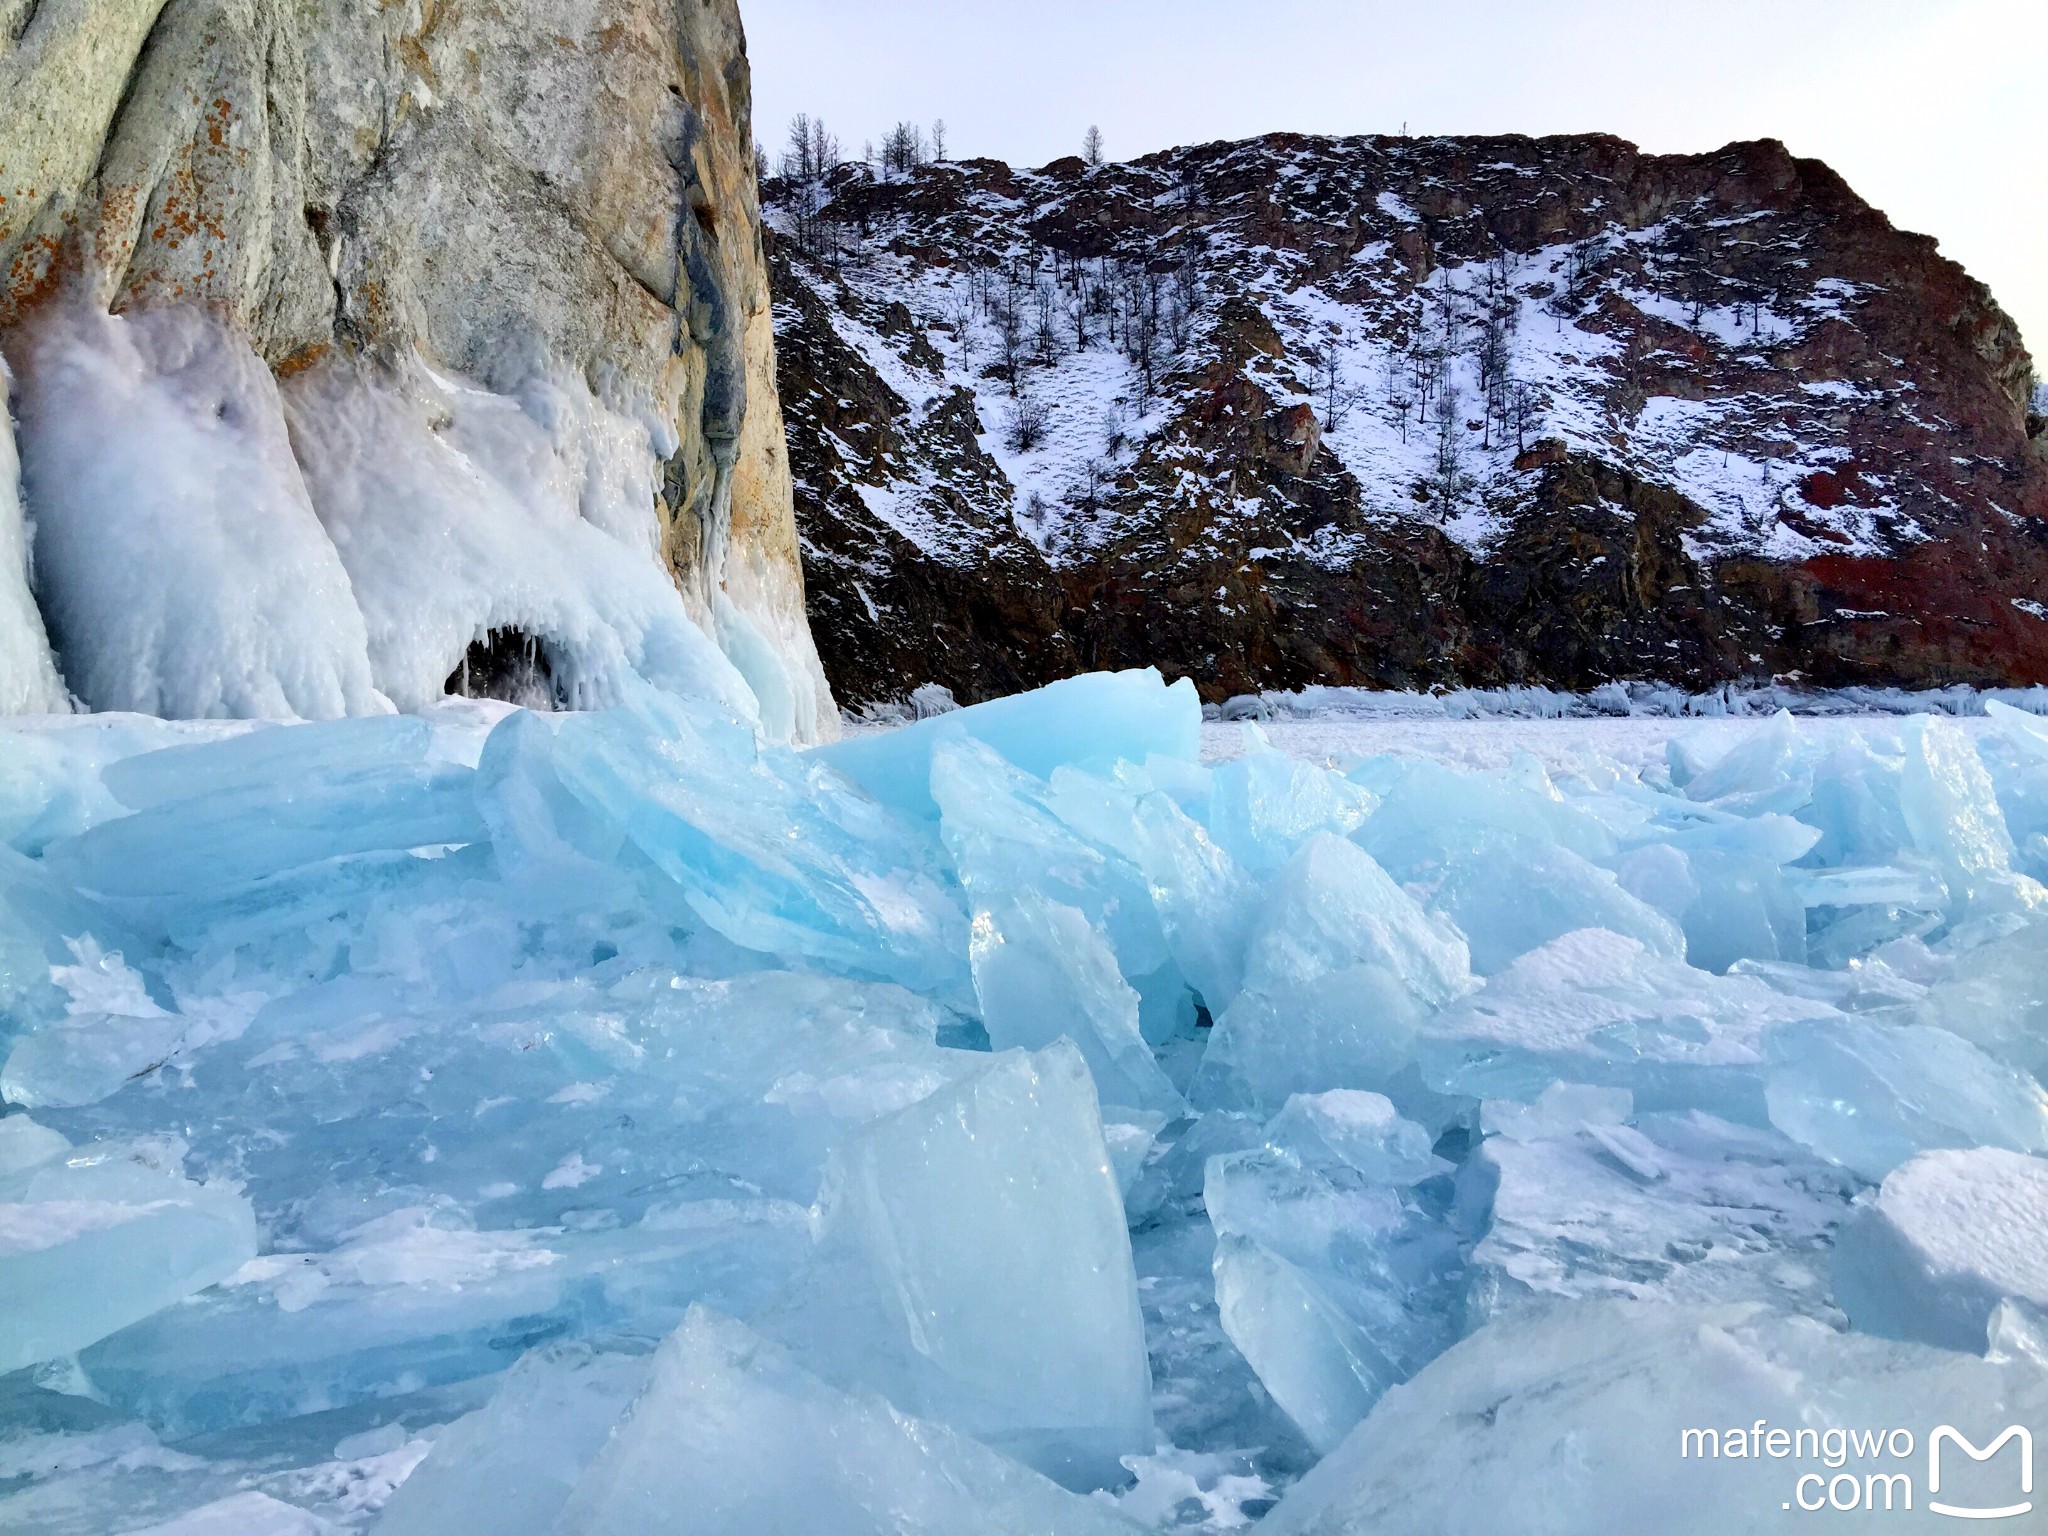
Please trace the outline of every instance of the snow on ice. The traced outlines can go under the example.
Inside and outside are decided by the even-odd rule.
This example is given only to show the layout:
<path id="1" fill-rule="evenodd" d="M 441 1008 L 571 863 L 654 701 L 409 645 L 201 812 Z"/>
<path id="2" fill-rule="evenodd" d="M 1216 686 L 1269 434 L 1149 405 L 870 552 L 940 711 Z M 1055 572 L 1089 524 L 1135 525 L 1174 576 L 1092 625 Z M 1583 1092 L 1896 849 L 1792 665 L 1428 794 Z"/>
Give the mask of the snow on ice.
<path id="1" fill-rule="evenodd" d="M 912 1533 L 1239 1529 L 1317 1532 L 1791 1529 L 1789 1463 L 1680 1460 L 1687 1427 L 1997 1429 L 2048 1408 L 2048 1093 L 2048 728 L 2019 707 L 1940 696 L 1946 716 L 1681 710 L 1638 699 L 1259 702 L 1263 725 L 1204 719 L 1192 689 L 1143 672 L 1093 677 L 803 752 L 775 744 L 714 664 L 646 681 L 625 651 L 602 709 L 551 715 L 466 700 L 310 725 L 174 724 L 114 713 L 17 720 L 0 733 L 0 1448 L 0 1528 L 51 1533 Z M 312 639 L 248 674 L 346 695 L 356 671 Z"/>

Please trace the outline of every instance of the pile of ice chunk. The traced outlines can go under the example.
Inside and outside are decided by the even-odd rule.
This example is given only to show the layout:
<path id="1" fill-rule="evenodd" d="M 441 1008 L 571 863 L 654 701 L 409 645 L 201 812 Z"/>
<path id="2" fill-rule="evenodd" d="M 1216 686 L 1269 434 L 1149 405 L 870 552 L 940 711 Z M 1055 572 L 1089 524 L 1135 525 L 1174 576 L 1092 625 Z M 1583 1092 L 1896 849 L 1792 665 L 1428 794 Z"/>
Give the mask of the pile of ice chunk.
<path id="1" fill-rule="evenodd" d="M 1061 1533 L 1131 1530 L 1775 1529 L 1802 1514 L 1791 1460 L 1680 1457 L 1685 1430 L 1960 1427 L 1977 1441 L 2048 1406 L 2048 891 L 2048 729 L 2004 707 L 1980 722 L 1776 719 L 1675 729 L 1665 760 L 1477 771 L 1407 754 L 1305 762 L 1245 725 L 1230 761 L 1207 761 L 1194 691 L 1144 672 L 1090 677 L 802 754 L 770 743 L 731 699 L 623 681 L 612 709 L 549 716 L 482 704 L 286 727 L 175 727 L 133 716 L 63 717 L 0 732 L 0 1524 L 55 1533 L 183 1531 Z"/>

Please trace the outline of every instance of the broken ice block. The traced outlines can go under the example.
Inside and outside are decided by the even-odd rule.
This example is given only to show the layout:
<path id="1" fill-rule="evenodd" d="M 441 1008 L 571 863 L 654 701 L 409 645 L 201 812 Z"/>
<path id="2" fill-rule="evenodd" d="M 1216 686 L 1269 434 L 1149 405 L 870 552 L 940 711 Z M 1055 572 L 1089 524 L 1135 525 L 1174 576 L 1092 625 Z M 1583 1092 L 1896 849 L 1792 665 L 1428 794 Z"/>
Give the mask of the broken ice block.
<path id="1" fill-rule="evenodd" d="M 815 750 L 813 756 L 847 777 L 879 801 L 904 814 L 931 821 L 938 814 L 930 792 L 933 752 L 940 743 L 968 736 L 992 748 L 1012 764 L 1043 780 L 1061 765 L 1099 773 L 1122 761 L 1142 764 L 1152 754 L 1195 762 L 1200 757 L 1200 703 L 1192 681 L 1184 679 L 1167 686 L 1155 668 L 1093 674 L 1065 679 L 1035 691 L 994 700 L 888 731 L 858 735 Z"/>
<path id="2" fill-rule="evenodd" d="M 1786 1310 L 1826 1313 L 1827 1244 L 1857 1185 L 1853 1177 L 1807 1153 L 1781 1135 L 1695 1113 L 1632 1116 L 1626 1093 L 1556 1084 L 1533 1107 L 1488 1102 L 1483 1113 L 1491 1134 L 1459 1174 L 1465 1229 L 1483 1233 L 1470 1257 L 1473 1305 L 1479 1319 L 1495 1319 L 1582 1298 L 1611 1297 L 1704 1303 L 1763 1301 Z"/>
<path id="3" fill-rule="evenodd" d="M 800 1346 L 833 1381 L 878 1389 L 904 1410 L 954 1425 L 1077 1488 L 1121 1480 L 1120 1458 L 1152 1446 L 1149 1371 L 1128 1233 L 1088 1071 L 1079 1051 L 1063 1043 L 1035 1054 L 1013 1052 L 860 1133 L 837 1155 L 825 1196 L 820 1267 L 772 1328 Z"/>
<path id="4" fill-rule="evenodd" d="M 1617 850 L 1616 831 L 1582 806 L 1567 802 L 1546 779 L 1467 772 L 1434 761 L 1380 759 L 1351 775 L 1381 796 L 1381 803 L 1356 838 L 1396 881 L 1406 884 L 1438 879 L 1447 860 L 1504 835 L 1554 844 L 1593 862 L 1604 861 Z"/>
<path id="5" fill-rule="evenodd" d="M 74 944 L 90 945 L 96 953 L 119 948 L 141 957 L 151 950 L 99 906 L 50 874 L 42 865 L 0 844 L 0 1053 L 11 1036 L 47 1024 L 67 1012 L 66 996 L 52 978 L 52 969 L 74 963 Z"/>
<path id="6" fill-rule="evenodd" d="M 1418 1043 L 1425 1081 L 1441 1092 L 1531 1101 L 1556 1081 L 1629 1088 L 1639 1108 L 1701 1108 L 1744 1123 L 1763 1123 L 1760 1076 L 1763 1036 L 1771 1026 L 1835 1014 L 1828 1005 L 1784 996 L 1750 976 L 1717 977 L 1646 949 L 1638 940 L 1595 929 L 1572 933 L 1520 958 L 1476 992 L 1423 1023 Z"/>
<path id="7" fill-rule="evenodd" d="M 1333 1089 L 1320 1094 L 1294 1094 L 1266 1128 L 1265 1137 L 1273 1145 L 1295 1148 L 1308 1162 L 1345 1165 L 1372 1181 L 1405 1188 L 1450 1168 L 1434 1154 L 1429 1136 L 1422 1126 L 1401 1117 L 1388 1099 L 1377 1093 Z"/>
<path id="8" fill-rule="evenodd" d="M 1481 975 L 1495 975 L 1517 958 L 1571 932 L 1597 928 L 1631 937 L 1652 953 L 1682 960 L 1686 955 L 1685 936 L 1675 923 L 1625 890 L 1614 875 L 1561 846 L 1511 834 L 1497 834 L 1450 861 L 1447 874 L 1430 899 L 1430 909 L 1457 925 L 1470 944 L 1472 968 Z"/>
<path id="9" fill-rule="evenodd" d="M 1320 832 L 1349 837 L 1371 816 L 1379 801 L 1368 790 L 1332 771 L 1297 760 L 1273 748 L 1255 723 L 1243 726 L 1245 749 L 1240 757 L 1213 770 L 1207 825 L 1214 840 L 1255 876 L 1270 877 L 1289 861 L 1303 844 Z"/>
<path id="10" fill-rule="evenodd" d="M 2036 922 L 1962 953 L 1948 974 L 1935 981 L 1914 1008 L 1914 1020 L 1959 1034 L 2001 1061 L 2048 1082 L 2048 923 Z"/>
<path id="11" fill-rule="evenodd" d="M 1317 1285 L 1293 1265 L 1254 1242 L 1225 1235 L 1218 1240 L 1213 1266 L 1217 1307 L 1224 1332 L 1257 1373 L 1260 1382 L 1320 1455 L 1334 1449 L 1401 1374 L 1353 1321 Z"/>
<path id="12" fill-rule="evenodd" d="M 59 1138 L 37 1137 L 14 1117 L 0 1123 L 12 1127 L 0 1152 L 17 1166 L 0 1175 L 0 1374 L 70 1354 L 228 1277 L 256 1254 L 257 1232 L 249 1201 L 222 1186 L 192 1184 L 178 1171 L 183 1149 L 175 1143 L 102 1144 L 67 1152 Z"/>
<path id="13" fill-rule="evenodd" d="M 696 1536 L 948 1536 L 970 1531 L 998 1536 L 1126 1536 L 1134 1529 L 1102 1504 L 1077 1496 L 947 1426 L 910 1417 L 878 1398 L 834 1391 L 742 1325 L 694 1307 L 654 1356 L 648 1382 L 581 1479 L 552 1529 L 556 1536 L 638 1536 L 685 1527 Z"/>
<path id="14" fill-rule="evenodd" d="M 933 753 L 932 791 L 941 811 L 941 834 L 963 885 L 974 899 L 987 906 L 1027 885 L 1053 899 L 1078 908 L 1106 928 L 1127 974 L 1144 975 L 1167 961 L 1165 941 L 1144 875 L 1135 864 L 1064 822 L 1052 806 L 1047 785 L 1021 772 L 989 747 L 969 737 L 940 743 Z"/>
<path id="15" fill-rule="evenodd" d="M 1858 1331 L 1975 1353 L 1984 1351 L 1991 1317 L 2003 1300 L 2013 1299 L 2037 1308 L 2048 1307 L 2048 1160 L 1992 1147 L 1927 1152 L 1887 1174 L 1878 1196 L 1845 1223 L 1837 1239 L 1834 1273 L 1836 1299 Z"/>
<path id="16" fill-rule="evenodd" d="M 1051 901 L 1028 887 L 975 912 L 970 951 L 975 986 L 990 1043 L 995 1050 L 1042 1048 L 1065 1036 L 1088 1062 L 1101 1103 L 1177 1116 L 1183 1103 L 1139 1032 L 1139 996 L 1123 979 L 1109 944 L 1079 910 Z"/>
<path id="17" fill-rule="evenodd" d="M 1268 1145 L 1209 1159 L 1203 1200 L 1219 1240 L 1213 1265 L 1222 1326 L 1279 1404 L 1318 1449 L 1329 1449 L 1390 1385 L 1410 1375 L 1456 1336 L 1462 1276 L 1456 1238 L 1433 1203 L 1412 1188 L 1443 1168 L 1429 1153 L 1426 1132 L 1394 1114 L 1392 1105 L 1375 1094 L 1332 1094 L 1319 1101 L 1296 1098 L 1267 1128 Z"/>
<path id="18" fill-rule="evenodd" d="M 1732 1530 L 1769 1536 L 1812 1529 L 1815 1481 L 1803 1484 L 1806 1508 L 1794 1506 L 1800 1476 L 1815 1473 L 1823 1499 L 1831 1477 L 1853 1474 L 1859 1518 L 1844 1529 L 1932 1529 L 1950 1522 L 1904 1511 L 1904 1485 L 1879 1477 L 1866 1507 L 1866 1475 L 1902 1473 L 1924 1502 L 1925 1436 L 1935 1424 L 1953 1423 L 1985 1445 L 2007 1424 L 2039 1423 L 2048 1412 L 2048 1372 L 2024 1357 L 1995 1364 L 1963 1355 L 1836 1332 L 1821 1322 L 1757 1311 L 1590 1303 L 1483 1329 L 1447 1352 L 1412 1382 L 1391 1390 L 1351 1436 L 1286 1494 L 1260 1525 L 1262 1536 L 1443 1536 L 1446 1532 L 1656 1533 L 1660 1536 L 1725 1536 Z M 1914 1453 L 1850 1460 L 1850 1434 L 1916 1426 Z M 1956 1455 L 1942 1471 L 1951 1496 L 1992 1488 Z M 2005 1496 L 1970 1503 L 2010 1504 L 2020 1479 L 2010 1450 L 1995 1483 Z M 1838 1430 L 1845 1466 L 1828 1464 Z M 1792 1436 L 1810 1430 L 1804 1449 Z"/>
<path id="19" fill-rule="evenodd" d="M 18 1040 L 0 1068 L 0 1097 L 29 1109 L 76 1107 L 96 1103 L 162 1066 L 173 1055 L 186 1033 L 186 1020 L 158 1010 L 148 1014 L 98 1013 L 75 1014 Z"/>
<path id="20" fill-rule="evenodd" d="M 759 743 L 751 726 L 715 705 L 662 694 L 626 679 L 627 705 L 603 713 L 566 716 L 555 733 L 549 756 L 561 786 L 596 818 L 620 827 L 631 846 L 676 887 L 701 920 L 732 943 L 761 954 L 797 957 L 847 972 L 892 980 L 948 999 L 966 994 L 966 917 L 922 833 L 850 786 L 813 756 Z"/>
<path id="21" fill-rule="evenodd" d="M 1747 733 L 1730 750 L 1683 785 L 1686 798 L 1747 817 L 1796 810 L 1808 797 L 1813 774 L 1813 754 L 1794 716 L 1782 709 L 1761 728 Z"/>
<path id="22" fill-rule="evenodd" d="M 1106 776 L 1063 767 L 1052 773 L 1045 804 L 1067 825 L 1092 842 L 1119 855 L 1140 873 L 1166 941 L 1171 966 L 1200 997 L 1212 1015 L 1220 1014 L 1241 986 L 1247 926 L 1258 898 L 1258 886 L 1175 797 L 1160 787 L 1153 770 L 1124 764 Z"/>
<path id="23" fill-rule="evenodd" d="M 385 1504 L 375 1536 L 448 1536 L 459 1531 L 505 1536 L 547 1536 L 585 1469 L 604 1447 L 616 1422 L 647 1380 L 650 1361 L 646 1354 L 605 1353 L 581 1344 L 546 1346 L 526 1355 L 503 1379 L 488 1405 L 444 1428 L 427 1456 Z"/>
<path id="24" fill-rule="evenodd" d="M 131 812 L 225 792 L 250 794 L 281 783 L 332 782 L 399 766 L 425 764 L 433 744 L 433 727 L 418 717 L 386 715 L 315 723 L 288 729 L 260 726 L 218 739 L 163 748 L 118 759 L 100 771 L 105 787 Z"/>
<path id="25" fill-rule="evenodd" d="M 1880 1180 L 1917 1153 L 1939 1148 L 1989 1146 L 2028 1152 L 2048 1150 L 2048 1096 L 2036 1082 L 1991 1059 L 1967 1041 L 1944 1030 L 1923 1026 L 1889 1026 L 1852 1019 L 1801 1023 L 1774 1031 L 1769 1039 L 1770 1070 L 1765 1091 L 1772 1123 L 1796 1140 L 1868 1179 Z"/>
<path id="26" fill-rule="evenodd" d="M 1357 845 L 1325 832 L 1309 839 L 1268 889 L 1248 944 L 1245 988 L 1218 1020 L 1193 1091 L 1201 1103 L 1273 1113 L 1294 1093 L 1334 1087 L 1384 1088 L 1409 1058 L 1414 1030 L 1423 1017 L 1473 988 L 1465 942 L 1457 932 L 1423 910 Z"/>
<path id="27" fill-rule="evenodd" d="M 124 1527 L 124 1536 L 343 1536 L 344 1528 L 297 1506 L 253 1490 L 227 1496 L 164 1522 L 143 1527 Z"/>
<path id="28" fill-rule="evenodd" d="M 1952 722 L 1919 716 L 1901 727 L 1906 764 L 1899 792 L 1901 813 L 1914 846 L 1934 861 L 1948 883 L 1952 919 L 1959 920 L 1992 912 L 2048 913 L 2048 890 L 2013 868 L 2015 849 L 1988 773 L 1968 737 Z"/>
<path id="29" fill-rule="evenodd" d="M 473 769 L 409 761 L 410 747 L 402 740 L 393 743 L 393 760 L 353 773 L 273 779 L 263 792 L 232 788 L 164 804 L 98 825 L 44 851 L 50 871 L 102 896 L 127 900 L 154 916 L 196 899 L 217 898 L 299 866 L 366 853 L 478 842 L 488 835 L 474 804 Z"/>

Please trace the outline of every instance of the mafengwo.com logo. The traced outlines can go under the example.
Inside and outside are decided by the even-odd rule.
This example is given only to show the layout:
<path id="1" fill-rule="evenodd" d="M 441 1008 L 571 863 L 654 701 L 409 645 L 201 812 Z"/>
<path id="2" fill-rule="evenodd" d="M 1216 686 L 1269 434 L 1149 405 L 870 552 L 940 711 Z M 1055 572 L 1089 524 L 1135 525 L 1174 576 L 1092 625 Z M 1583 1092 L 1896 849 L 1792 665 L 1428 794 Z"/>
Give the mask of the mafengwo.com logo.
<path id="1" fill-rule="evenodd" d="M 2028 1427 L 2014 1424 L 1976 1441 L 1952 1425 L 1942 1424 L 1923 1437 L 1908 1429 L 1783 1428 L 1758 1419 L 1751 1427 L 1722 1430 L 1687 1429 L 1681 1435 L 1681 1457 L 1689 1461 L 1783 1462 L 1787 1480 L 1782 1509 L 1836 1514 L 1900 1512 L 1922 1509 L 1934 1515 L 1979 1522 L 2015 1519 L 2034 1513 L 2033 1435 Z"/>

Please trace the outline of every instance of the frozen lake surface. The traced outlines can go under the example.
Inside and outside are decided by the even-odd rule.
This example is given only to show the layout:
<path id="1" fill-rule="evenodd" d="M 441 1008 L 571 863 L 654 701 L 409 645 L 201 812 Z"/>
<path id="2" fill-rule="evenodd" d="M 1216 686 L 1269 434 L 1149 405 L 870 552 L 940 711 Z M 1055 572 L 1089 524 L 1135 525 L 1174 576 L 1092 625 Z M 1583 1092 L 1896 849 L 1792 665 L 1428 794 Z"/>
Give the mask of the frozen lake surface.
<path id="1" fill-rule="evenodd" d="M 767 745 L 720 705 L 639 688 L 615 711 L 543 717 L 484 703 L 312 726 L 182 725 L 116 715 L 8 722 L 0 746 L 0 1528 L 58 1536 L 571 1536 L 1123 1531 L 1776 1530 L 1797 1525 L 1791 1460 L 1678 1460 L 1684 1430 L 1746 1425 L 1995 1429 L 2048 1419 L 2048 722 L 2008 700 L 1943 694 L 1939 714 L 1807 697 L 1808 711 L 1538 695 L 1258 701 L 1205 721 L 1189 687 L 1102 676 L 801 753 Z"/>

